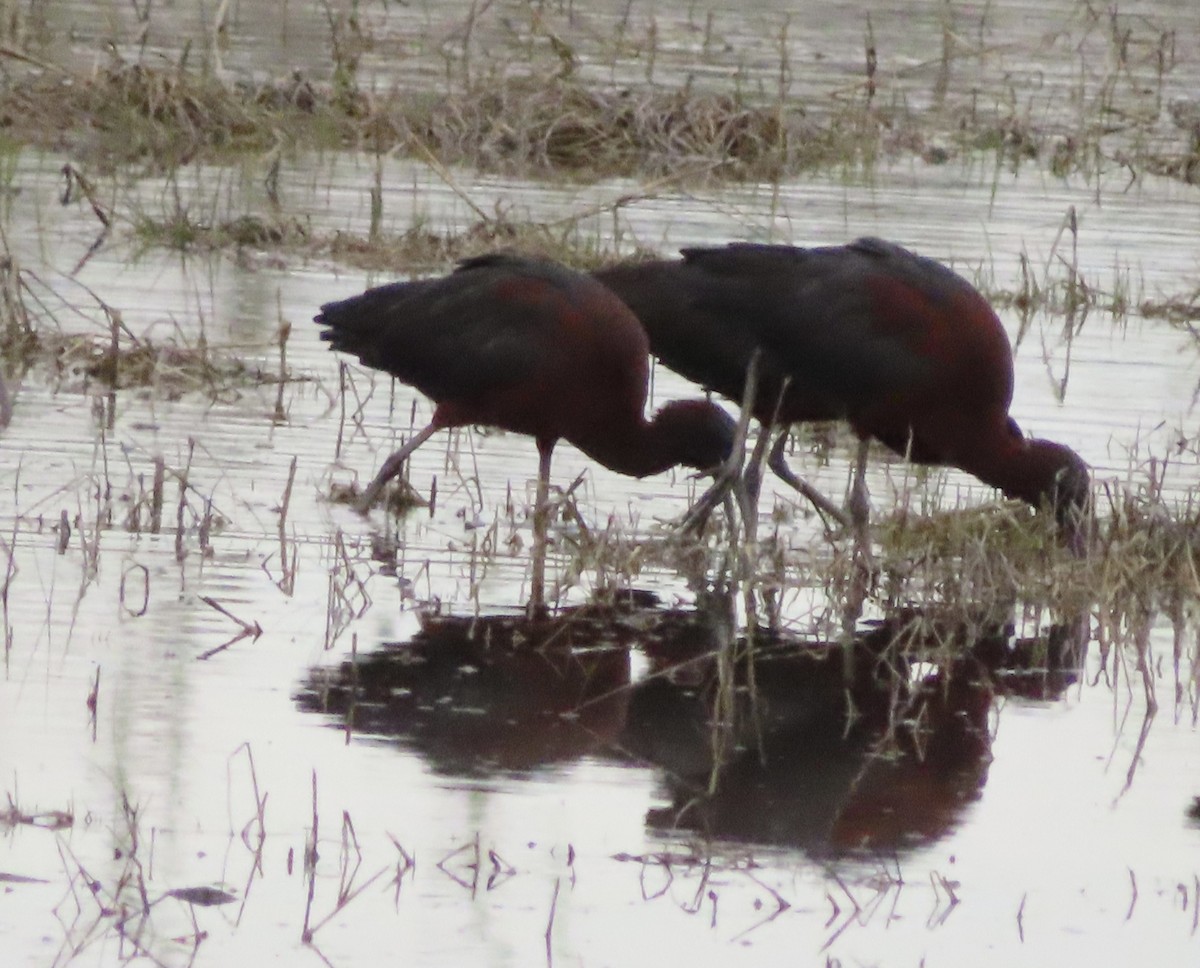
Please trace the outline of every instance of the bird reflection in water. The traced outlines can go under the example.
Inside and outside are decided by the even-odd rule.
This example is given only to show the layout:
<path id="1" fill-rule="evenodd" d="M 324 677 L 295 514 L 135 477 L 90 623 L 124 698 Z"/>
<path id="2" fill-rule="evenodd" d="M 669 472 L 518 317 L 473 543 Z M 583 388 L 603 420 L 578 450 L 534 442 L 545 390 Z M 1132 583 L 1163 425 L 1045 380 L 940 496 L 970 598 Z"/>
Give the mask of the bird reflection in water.
<path id="1" fill-rule="evenodd" d="M 500 772 L 526 772 L 591 754 L 616 739 L 622 729 L 630 693 L 630 636 L 609 616 L 590 608 L 563 609 L 552 618 L 530 620 L 518 615 L 421 616 L 421 628 L 407 641 L 385 644 L 375 651 L 334 668 L 316 668 L 297 700 L 302 709 L 334 715 L 353 734 L 389 738 L 418 752 L 435 771 L 475 777 Z"/>
<path id="2" fill-rule="evenodd" d="M 738 689 L 734 755 L 721 765 L 713 793 L 708 791 L 713 764 L 708 729 L 713 689 L 711 674 L 702 688 L 672 689 L 668 676 L 649 677 L 633 693 L 622 739 L 625 746 L 663 769 L 671 805 L 650 812 L 649 826 L 663 830 L 685 829 L 720 839 L 800 847 L 814 854 L 860 849 L 899 849 L 930 842 L 950 833 L 986 781 L 991 758 L 989 716 L 996 696 L 1011 695 L 1050 701 L 1075 681 L 1087 641 L 1085 627 L 1055 626 L 1044 636 L 1011 640 L 1000 623 L 938 622 L 916 612 L 903 612 L 856 636 L 849 665 L 830 643 L 773 637 L 755 647 L 755 692 Z M 739 684 L 745 683 L 746 661 L 739 664 Z"/>
<path id="3" fill-rule="evenodd" d="M 856 637 L 850 664 L 830 643 L 760 632 L 753 651 L 753 690 L 744 640 L 734 638 L 725 600 L 692 610 L 655 608 L 652 596 L 641 595 L 617 607 L 585 606 L 533 621 L 513 616 L 426 616 L 417 635 L 332 669 L 315 669 L 297 701 L 304 710 L 332 715 L 354 734 L 391 739 L 442 773 L 463 776 L 522 775 L 588 756 L 657 769 L 670 802 L 647 813 L 651 829 L 693 831 L 709 838 L 798 847 L 814 855 L 851 850 L 894 850 L 930 842 L 950 832 L 985 784 L 990 760 L 990 712 L 997 695 L 1053 700 L 1075 681 L 1086 644 L 1086 629 L 1062 624 L 1035 638 L 1012 639 L 1001 623 L 938 622 L 917 612 L 898 613 Z M 642 656 L 636 678 L 630 652 Z M 724 689 L 724 714 L 714 714 Z"/>

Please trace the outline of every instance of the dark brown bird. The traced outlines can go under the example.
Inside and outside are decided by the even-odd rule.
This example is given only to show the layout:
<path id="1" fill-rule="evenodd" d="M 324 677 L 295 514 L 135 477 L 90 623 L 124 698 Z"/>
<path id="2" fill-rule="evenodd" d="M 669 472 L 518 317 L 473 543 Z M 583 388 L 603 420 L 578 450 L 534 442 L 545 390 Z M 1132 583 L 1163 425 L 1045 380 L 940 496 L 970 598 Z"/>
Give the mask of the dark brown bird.
<path id="1" fill-rule="evenodd" d="M 729 458 L 736 426 L 726 411 L 706 400 L 676 401 L 664 405 L 650 421 L 644 416 L 649 372 L 649 342 L 643 327 L 623 303 L 595 280 L 556 264 L 501 253 L 465 260 L 448 276 L 386 285 L 325 306 L 314 320 L 326 328 L 320 335 L 333 349 L 356 355 L 363 364 L 386 372 L 432 399 L 436 405 L 430 424 L 388 458 L 359 501 L 360 510 L 368 509 L 411 452 L 439 429 L 479 424 L 530 435 L 536 439 L 540 459 L 534 525 L 534 566 L 530 610 L 543 610 L 546 533 L 551 455 L 557 440 L 564 439 L 612 470 L 639 478 L 681 465 L 708 471 Z"/>
<path id="2" fill-rule="evenodd" d="M 1090 473 L 1079 455 L 1060 443 L 1026 438 L 1008 413 L 1013 393 L 1012 349 L 1003 328 L 988 302 L 964 279 L 941 264 L 882 240 L 865 237 L 847 246 L 816 248 L 747 244 L 683 250 L 681 259 L 612 266 L 594 275 L 628 304 L 649 333 L 652 352 L 674 371 L 733 400 L 742 401 L 750 361 L 758 352 L 758 384 L 752 412 L 768 431 L 776 424 L 784 427 L 768 463 L 779 476 L 807 494 L 816 494 L 787 469 L 782 452 L 788 424 L 806 421 L 847 419 L 863 443 L 850 511 L 863 533 L 867 509 L 863 472 L 868 440 L 873 439 L 919 463 L 959 467 L 1010 496 L 1052 511 L 1075 550 L 1081 550 L 1083 518 L 1090 499 Z M 841 513 L 818 494 L 819 507 Z"/>

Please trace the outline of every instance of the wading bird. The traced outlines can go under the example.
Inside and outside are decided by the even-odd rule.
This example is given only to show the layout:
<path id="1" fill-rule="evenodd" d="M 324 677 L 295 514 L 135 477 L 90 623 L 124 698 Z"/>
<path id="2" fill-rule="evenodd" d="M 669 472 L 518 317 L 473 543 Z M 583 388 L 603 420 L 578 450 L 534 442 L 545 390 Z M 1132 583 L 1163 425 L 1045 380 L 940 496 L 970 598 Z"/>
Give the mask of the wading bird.
<path id="1" fill-rule="evenodd" d="M 788 425 L 796 422 L 846 419 L 861 440 L 849 511 L 857 534 L 865 545 L 868 504 L 864 479 L 867 440 L 874 439 L 917 463 L 956 466 L 1012 497 L 1053 512 L 1072 549 L 1082 552 L 1083 524 L 1091 494 L 1088 467 L 1071 449 L 1051 441 L 1026 438 L 1008 413 L 1013 393 L 1012 350 L 1004 329 L 990 305 L 967 281 L 943 265 L 880 239 L 864 238 L 846 246 L 814 248 L 750 244 L 682 250 L 682 259 L 616 265 L 593 274 L 631 308 L 649 334 L 652 352 L 669 368 L 731 399 L 742 401 L 750 361 L 758 354 L 758 384 L 751 410 L 768 434 L 775 425 L 784 427 L 769 456 L 770 468 L 846 524 L 842 512 L 793 475 L 782 458 Z"/>
<path id="2" fill-rule="evenodd" d="M 367 511 L 413 451 L 439 429 L 480 424 L 534 436 L 539 454 L 530 612 L 544 611 L 545 552 L 551 455 L 556 442 L 563 438 L 613 471 L 641 478 L 680 465 L 709 471 L 729 459 L 737 426 L 726 411 L 706 400 L 668 402 L 648 421 L 644 414 L 649 373 L 649 340 L 640 323 L 618 298 L 594 279 L 553 263 L 499 253 L 466 260 L 449 276 L 390 284 L 323 306 L 316 319 L 332 349 L 354 354 L 364 365 L 387 372 L 436 402 L 431 422 L 388 459 L 360 498 L 359 509 Z"/>

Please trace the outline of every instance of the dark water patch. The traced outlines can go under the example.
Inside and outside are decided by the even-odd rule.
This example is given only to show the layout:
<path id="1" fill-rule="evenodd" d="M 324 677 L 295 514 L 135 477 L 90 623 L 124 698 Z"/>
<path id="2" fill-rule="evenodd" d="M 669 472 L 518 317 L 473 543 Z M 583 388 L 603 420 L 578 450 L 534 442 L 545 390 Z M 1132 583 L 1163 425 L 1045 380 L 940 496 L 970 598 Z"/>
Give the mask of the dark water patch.
<path id="1" fill-rule="evenodd" d="M 821 857 L 832 852 L 894 850 L 933 843 L 951 833 L 986 782 L 993 704 L 1009 695 L 1050 703 L 1078 681 L 1088 630 L 1080 625 L 1056 627 L 1037 637 L 1014 640 L 1009 627 L 946 627 L 917 615 L 895 615 L 857 638 L 848 657 L 838 644 L 760 631 L 752 654 L 745 639 L 731 637 L 732 603 L 711 602 L 702 610 L 571 608 L 546 621 L 532 622 L 512 616 L 426 616 L 412 638 L 360 654 L 340 666 L 315 670 L 297 700 L 300 709 L 330 716 L 348 738 L 392 744 L 461 782 L 490 777 L 522 778 L 588 756 L 654 767 L 672 802 L 647 813 L 650 830 L 690 830 L 712 840 L 802 848 Z"/>

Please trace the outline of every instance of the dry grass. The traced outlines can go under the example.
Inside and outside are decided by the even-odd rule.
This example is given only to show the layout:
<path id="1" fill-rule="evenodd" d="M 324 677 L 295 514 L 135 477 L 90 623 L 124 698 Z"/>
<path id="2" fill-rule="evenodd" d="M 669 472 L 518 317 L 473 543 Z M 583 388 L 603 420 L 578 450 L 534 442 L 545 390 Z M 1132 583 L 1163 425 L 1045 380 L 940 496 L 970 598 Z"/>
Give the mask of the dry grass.
<path id="1" fill-rule="evenodd" d="M 397 153 L 511 175 L 587 179 L 613 177 L 777 181 L 817 169 L 869 174 L 880 158 L 917 157 L 932 165 L 987 154 L 1007 168 L 1034 163 L 1058 177 L 1124 169 L 1134 179 L 1148 173 L 1194 182 L 1200 169 L 1200 134 L 1188 101 L 1164 103 L 1167 80 L 1184 64 L 1169 30 L 1118 15 L 1085 17 L 1064 40 L 1091 54 L 1069 101 L 1052 110 L 1039 91 L 989 67 L 986 45 L 966 55 L 948 35 L 940 67 L 947 75 L 969 63 L 985 89 L 965 92 L 936 88 L 932 105 L 911 102 L 903 70 L 889 76 L 878 69 L 887 45 L 867 36 L 863 73 L 854 78 L 833 71 L 828 90 L 798 94 L 785 24 L 778 39 L 778 68 L 750 81 L 733 72 L 717 86 L 692 83 L 691 64 L 675 83 L 659 83 L 654 70 L 662 42 L 653 23 L 638 25 L 646 33 L 614 40 L 548 31 L 548 16 L 534 15 L 530 24 L 505 23 L 505 40 L 482 65 L 470 60 L 474 10 L 462 30 L 462 59 L 447 63 L 444 82 L 430 85 L 428 75 L 398 76 L 389 90 L 370 88 L 359 75 L 361 56 L 390 42 L 357 18 L 330 19 L 328 64 L 311 65 L 321 84 L 298 72 L 261 83 L 225 83 L 184 51 L 174 64 L 159 58 L 131 62 L 109 52 L 107 64 L 84 74 L 14 51 L 11 79 L 0 91 L 0 116 L 8 139 L 66 152 L 98 172 L 135 164 L 160 173 L 196 160 L 221 161 L 236 155 L 265 154 L 276 164 L 280 153 L 300 148 L 347 147 L 380 154 Z M 406 47 L 435 64 L 446 39 L 422 35 L 405 39 Z M 643 62 L 645 81 L 633 82 L 617 64 Z M 619 83 L 598 81 L 605 58 Z"/>
<path id="2" fill-rule="evenodd" d="M 1090 121 L 1071 134 L 1040 130 L 1021 115 L 948 114 L 958 126 L 947 134 L 946 119 L 855 97 L 813 114 L 767 97 L 655 87 L 603 89 L 576 78 L 566 51 L 562 73 L 540 77 L 477 76 L 438 94 L 372 96 L 356 85 L 352 38 L 335 36 L 335 80 L 323 89 L 296 77 L 261 87 L 227 86 L 205 74 L 116 62 L 88 77 L 55 70 L 20 78 L 0 91 L 0 113 L 11 139 L 73 152 L 94 170 L 168 172 L 179 165 L 249 153 L 279 154 L 298 146 L 348 146 L 515 174 L 591 179 L 618 174 L 671 180 L 778 180 L 819 168 L 867 170 L 882 156 L 910 154 L 937 164 L 960 152 L 991 152 L 1004 164 L 1039 163 L 1060 176 L 1105 164 L 1102 125 Z M 1200 599 L 1200 509 L 1191 496 L 1172 502 L 1150 487 L 1102 494 L 1089 557 L 1069 557 L 1043 518 L 1009 502 L 962 510 L 904 509 L 876 520 L 876 554 L 866 606 L 904 621 L 883 661 L 955 660 L 980 631 L 1010 622 L 1034 628 L 1083 616 L 1103 647 L 1135 656 L 1141 670 L 1154 669 L 1147 629 L 1164 615 L 1176 628 L 1176 675 L 1196 709 L 1195 625 Z M 699 541 L 682 540 L 675 531 L 648 542 L 643 527 L 590 523 L 568 489 L 559 508 L 574 525 L 557 536 L 564 585 L 590 580 L 601 598 L 631 584 L 648 568 L 665 567 L 689 577 L 694 588 L 732 587 L 748 604 L 749 636 L 741 638 L 730 606 L 730 648 L 742 649 L 773 624 L 835 644 L 863 613 L 861 565 L 844 540 L 795 542 L 794 511 L 781 510 L 747 548 L 716 520 Z M 106 304 L 48 311 L 34 280 L 9 258 L 0 263 L 0 344 L 6 357 L 46 367 L 66 385 L 149 389 L 170 396 L 289 381 L 281 333 L 279 368 L 245 361 L 246 348 L 131 333 Z M 418 225 L 396 236 L 315 235 L 308 226 L 271 212 L 217 220 L 182 207 L 158 219 L 139 213 L 128 219 L 138 241 L 188 251 L 282 248 L 394 273 L 426 268 L 501 246 L 542 253 L 587 269 L 612 256 L 573 219 L 548 227 L 486 214 L 466 233 L 443 233 Z M 167 931 L 165 897 L 191 907 L 232 901 L 234 894 L 204 886 L 155 890 L 138 810 L 123 796 L 121 824 L 113 832 L 120 863 L 98 872 L 64 851 L 64 952 L 79 954 L 101 942 L 130 938 L 127 958 L 158 959 L 142 937 L 199 948 L 207 932 Z M 343 813 L 342 852 L 318 865 L 317 781 L 313 775 L 312 829 L 301 858 L 309 895 L 300 936 L 306 944 L 387 872 L 354 866 L 362 853 L 347 812 Z M 1040 277 L 1016 293 L 991 292 L 997 302 L 1076 315 L 1092 306 L 1186 321 L 1197 319 L 1196 294 L 1136 302 L 1116 285 L 1107 291 L 1072 270 L 1066 276 Z M 371 563 L 351 559 L 339 533 L 330 576 L 326 647 L 371 605 L 362 574 Z M 168 472 L 179 485 L 176 558 L 183 561 L 185 533 L 196 530 L 202 554 L 220 521 L 209 496 L 188 489 L 188 465 Z M 126 528 L 134 533 L 163 527 L 165 466 L 159 457 L 153 482 L 132 487 Z M 1180 156 L 1149 143 L 1137 163 L 1144 169 L 1194 181 L 1200 142 L 1193 135 Z M 737 864 L 712 864 L 710 854 L 615 857 L 670 869 L 738 874 Z M 243 897 L 262 868 L 265 799 L 254 780 L 255 815 L 242 838 L 253 859 Z M 487 869 L 478 837 L 436 867 L 470 872 L 471 897 Z M 917 729 L 903 680 L 878 749 Z M 297 554 L 288 566 L 287 509 L 297 466 L 294 459 L 279 519 L 281 588 L 293 589 Z M 71 826 L 70 812 L 24 813 L 10 801 L 0 825 Z M 86 334 L 64 332 L 54 317 L 67 312 L 85 317 Z M 404 482 L 388 499 L 397 514 L 417 503 Z M 408 854 L 396 842 L 395 890 L 413 867 Z M 143 565 L 146 600 L 120 600 L 130 616 L 147 607 L 150 572 Z M 795 603 L 807 596 L 823 603 L 797 620 Z M 357 488 L 333 486 L 330 500 L 353 501 Z M 99 533 L 113 522 L 96 516 L 93 571 L 100 552 Z M 723 713 L 715 707 L 709 724 L 717 750 Z M 246 631 L 252 627 L 210 599 L 203 599 Z M 755 683 L 729 681 L 729 693 L 751 693 Z M 72 905 L 87 917 L 72 922 Z"/>
<path id="3" fill-rule="evenodd" d="M 812 168 L 869 159 L 877 150 L 882 125 L 858 108 L 848 108 L 841 116 L 821 124 L 808 120 L 802 111 L 785 111 L 730 95 L 659 90 L 597 89 L 568 78 L 497 77 L 452 93 L 417 94 L 398 89 L 381 98 L 315 86 L 294 78 L 266 87 L 228 86 L 203 73 L 117 62 L 89 77 L 57 73 L 30 75 L 0 92 L 0 110 L 10 139 L 68 151 L 102 172 L 126 165 L 143 165 L 148 172 L 163 172 L 195 160 L 221 160 L 232 155 L 298 147 L 348 147 L 375 152 L 433 153 L 442 164 L 467 164 L 482 170 L 529 176 L 556 174 L 585 180 L 620 175 L 690 174 L 694 177 L 772 180 Z"/>
<path id="4" fill-rule="evenodd" d="M 743 549 L 740 534 L 718 515 L 697 540 L 669 525 L 654 540 L 610 522 L 603 528 L 575 528 L 576 536 L 559 550 L 568 555 L 567 575 L 592 574 L 601 589 L 627 588 L 647 569 L 662 568 L 683 576 L 692 588 L 743 588 L 758 598 L 757 615 L 764 626 L 836 642 L 866 614 L 890 616 L 910 612 L 924 616 L 941 628 L 980 629 L 1015 618 L 1026 629 L 1090 615 L 1111 641 L 1143 650 L 1145 624 L 1158 616 L 1186 630 L 1200 608 L 1200 508 L 1193 495 L 1170 502 L 1150 487 L 1101 494 L 1087 556 L 1076 559 L 1057 538 L 1053 524 L 1021 503 L 1000 501 L 969 508 L 938 510 L 934 494 L 919 507 L 875 516 L 873 564 L 866 585 L 849 536 L 826 541 L 797 526 L 790 501 L 760 528 L 754 548 Z M 752 561 L 738 565 L 742 549 L 750 555 Z"/>
<path id="5" fill-rule="evenodd" d="M 241 358 L 237 347 L 225 346 L 215 350 L 203 345 L 189 346 L 173 340 L 160 342 L 144 337 L 124 343 L 114 352 L 110 340 L 85 334 L 49 334 L 40 340 L 40 353 L 50 362 L 57 377 L 64 386 L 83 386 L 92 381 L 112 389 L 153 387 L 167 399 L 176 399 L 185 392 L 201 390 L 217 393 L 237 386 L 261 386 L 276 383 L 278 375 Z"/>
<path id="6" fill-rule="evenodd" d="M 140 333 L 130 328 L 121 309 L 110 305 L 85 286 L 78 287 L 79 301 L 68 299 L 69 289 L 56 289 L 32 271 L 22 267 L 10 252 L 0 257 L 0 357 L 13 361 L 21 369 L 42 366 L 59 388 L 86 391 L 93 383 L 112 391 L 149 387 L 171 400 L 191 391 L 204 391 L 214 397 L 240 388 L 274 386 L 309 378 L 295 376 L 286 365 L 286 349 L 291 326 L 281 323 L 275 344 L 211 346 L 203 331 L 188 338 L 172 320 L 154 320 Z M 281 399 L 276 402 L 276 415 L 281 416 Z"/>
<path id="7" fill-rule="evenodd" d="M 562 175 L 586 179 L 624 175 L 656 178 L 668 174 L 690 173 L 694 179 L 727 178 L 772 182 L 813 168 L 865 161 L 878 150 L 879 126 L 868 113 L 854 107 L 826 125 L 809 120 L 802 111 L 783 111 L 731 95 L 652 89 L 600 90 L 562 79 L 548 85 L 537 80 L 514 79 L 459 96 L 437 96 L 411 110 L 395 133 L 403 140 L 417 139 L 443 160 L 511 174 Z M 379 151 L 387 146 L 377 142 L 370 146 Z"/>

